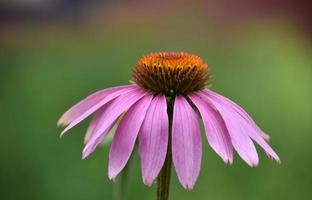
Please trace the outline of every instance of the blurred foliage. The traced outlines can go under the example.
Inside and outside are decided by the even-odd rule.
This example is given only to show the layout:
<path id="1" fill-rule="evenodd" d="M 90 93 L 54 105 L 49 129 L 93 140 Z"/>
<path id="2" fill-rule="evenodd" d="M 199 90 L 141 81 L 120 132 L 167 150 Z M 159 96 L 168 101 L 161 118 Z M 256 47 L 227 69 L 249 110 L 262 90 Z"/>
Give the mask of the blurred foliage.
<path id="1" fill-rule="evenodd" d="M 214 23 L 209 23 L 201 16 L 189 13 L 185 17 L 172 20 L 153 20 L 141 19 L 107 20 L 101 23 L 68 25 L 69 24 L 30 24 L 16 28 L 15 32 L 3 35 L 0 41 L 0 113 L 1 133 L 0 198 L 4 200 L 19 199 L 45 200 L 80 199 L 112 199 L 112 183 L 107 178 L 107 163 L 109 146 L 99 147 L 87 160 L 81 161 L 83 135 L 87 126 L 87 121 L 73 129 L 61 141 L 59 137 L 60 129 L 56 128 L 56 123 L 61 114 L 68 108 L 82 98 L 99 89 L 128 83 L 131 78 L 131 68 L 138 58 L 144 54 L 154 51 L 185 51 L 197 54 L 207 61 L 213 72 L 213 82 L 212 89 L 232 99 L 245 108 L 262 128 L 271 135 L 271 143 L 282 159 L 282 165 L 275 164 L 268 159 L 259 147 L 260 163 L 257 168 L 249 168 L 236 154 L 233 166 L 225 165 L 207 144 L 203 134 L 203 157 L 201 173 L 194 190 L 190 192 L 183 190 L 177 180 L 176 174 L 172 172 L 171 199 L 230 199 L 235 200 L 248 199 L 257 200 L 298 199 L 302 200 L 311 198 L 312 176 L 310 172 L 312 166 L 311 155 L 312 127 L 311 123 L 312 115 L 312 70 L 311 47 L 305 37 L 290 24 L 281 21 L 269 22 L 259 21 L 242 25 L 236 29 L 229 31 Z M 134 156 L 134 170 L 130 177 L 127 199 L 154 199 L 155 186 L 149 188 L 143 185 L 141 176 L 138 156 Z"/>

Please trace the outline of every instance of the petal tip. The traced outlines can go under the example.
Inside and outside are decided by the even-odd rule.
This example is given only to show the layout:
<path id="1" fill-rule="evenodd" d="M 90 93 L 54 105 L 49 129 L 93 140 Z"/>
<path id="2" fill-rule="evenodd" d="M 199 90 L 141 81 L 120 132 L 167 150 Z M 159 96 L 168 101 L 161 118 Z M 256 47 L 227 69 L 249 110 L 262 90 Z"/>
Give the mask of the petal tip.
<path id="1" fill-rule="evenodd" d="M 62 138 L 63 138 L 63 137 L 65 133 L 66 132 L 62 131 L 59 137 Z"/>
<path id="2" fill-rule="evenodd" d="M 228 164 L 232 164 L 233 162 L 233 154 L 227 155 L 228 154 L 224 154 L 220 156 L 225 163 Z"/>
<path id="3" fill-rule="evenodd" d="M 183 186 L 186 190 L 191 191 L 193 190 L 194 185 L 192 184 L 187 184 Z"/>
<path id="4" fill-rule="evenodd" d="M 146 186 L 151 187 L 154 181 L 152 180 L 144 179 L 143 181 Z"/>
<path id="5" fill-rule="evenodd" d="M 224 163 L 231 165 L 233 164 L 233 159 L 228 159 L 223 161 L 226 162 Z"/>
<path id="6" fill-rule="evenodd" d="M 278 164 L 281 164 L 281 162 L 280 158 L 276 155 L 273 156 L 269 154 L 267 154 L 268 158 L 274 161 Z"/>
<path id="7" fill-rule="evenodd" d="M 259 163 L 257 162 L 252 162 L 254 163 L 249 163 L 249 166 L 253 168 L 257 167 Z"/>
<path id="8" fill-rule="evenodd" d="M 109 170 L 108 176 L 111 181 L 115 182 L 116 180 L 117 173 L 112 171 L 113 170 Z"/>
<path id="9" fill-rule="evenodd" d="M 83 150 L 82 155 L 82 159 L 85 159 L 94 151 L 89 148 L 88 147 L 87 145 Z"/>
<path id="10" fill-rule="evenodd" d="M 60 139 L 61 138 L 63 137 L 67 130 L 63 130 L 60 135 Z"/>
<path id="11" fill-rule="evenodd" d="M 252 158 L 248 159 L 249 160 L 244 159 L 247 164 L 251 167 L 254 168 L 258 166 L 259 162 L 259 158 L 258 157 L 253 159 Z"/>
<path id="12" fill-rule="evenodd" d="M 70 122 L 70 121 L 63 117 L 62 117 L 58 120 L 57 125 L 57 127 L 63 127 L 67 126 Z"/>
<path id="13" fill-rule="evenodd" d="M 83 153 L 81 158 L 83 159 L 81 160 L 85 160 L 88 156 L 87 155 Z"/>

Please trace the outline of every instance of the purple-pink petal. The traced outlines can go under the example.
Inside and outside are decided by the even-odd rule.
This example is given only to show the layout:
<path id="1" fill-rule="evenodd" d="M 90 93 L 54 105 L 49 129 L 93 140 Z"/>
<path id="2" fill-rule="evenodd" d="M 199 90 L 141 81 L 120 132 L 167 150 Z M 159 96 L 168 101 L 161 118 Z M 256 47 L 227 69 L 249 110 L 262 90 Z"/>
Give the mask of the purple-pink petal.
<path id="1" fill-rule="evenodd" d="M 207 89 L 206 88 L 203 92 L 208 96 L 218 101 L 223 103 L 223 104 L 228 106 L 230 108 L 234 110 L 243 117 L 246 121 L 254 126 L 254 128 L 259 130 L 259 132 L 262 132 L 261 129 L 260 129 L 249 115 L 247 112 L 234 102 L 227 98 L 211 90 Z"/>
<path id="2" fill-rule="evenodd" d="M 145 96 L 133 105 L 127 112 L 124 116 L 117 129 L 114 137 L 112 143 L 109 155 L 109 170 L 108 175 L 110 179 L 114 179 L 125 166 L 129 159 L 133 149 L 137 136 L 146 114 L 146 112 L 149 106 L 153 96 L 154 95 L 150 94 Z"/>
<path id="3" fill-rule="evenodd" d="M 100 123 L 101 116 L 108 106 L 110 104 L 108 103 L 103 106 L 97 111 L 96 112 L 93 117 L 87 129 L 84 139 L 84 144 L 86 144 L 91 136 L 91 135 L 94 131 L 94 129 L 98 124 L 99 123 Z"/>
<path id="4" fill-rule="evenodd" d="M 98 102 L 85 110 L 81 112 L 81 114 L 76 118 L 62 131 L 61 136 L 69 130 L 75 126 L 83 120 L 92 114 L 97 110 L 107 103 L 111 101 L 117 97 L 125 93 L 129 93 L 133 91 L 139 90 L 138 87 L 133 85 L 125 88 L 122 88 L 108 95 Z"/>
<path id="5" fill-rule="evenodd" d="M 95 127 L 87 143 L 84 148 L 83 153 L 83 158 L 86 158 L 89 154 L 93 152 L 97 145 L 101 143 L 106 136 L 109 131 L 113 126 L 113 125 L 122 113 L 129 109 L 131 106 L 144 96 L 149 94 L 139 89 L 135 89 L 121 95 L 117 98 L 113 100 L 103 112 L 99 118 L 99 122 Z"/>
<path id="6" fill-rule="evenodd" d="M 199 174 L 201 162 L 201 155 L 202 151 L 201 146 L 201 142 L 200 129 L 196 115 L 193 109 L 186 100 L 183 96 L 177 96 L 175 99 L 173 115 L 172 138 L 172 152 L 173 162 L 180 182 L 184 188 L 191 190 L 193 187 Z"/>
<path id="7" fill-rule="evenodd" d="M 248 130 L 245 125 L 241 123 L 240 118 L 233 111 L 229 109 L 221 103 L 220 102 L 210 98 L 206 95 L 202 95 L 204 99 L 206 96 L 206 101 L 210 101 L 213 105 L 219 111 L 222 116 L 224 120 L 228 130 L 231 137 L 232 144 L 233 146 L 240 156 L 248 165 L 253 166 L 257 166 L 259 160 L 256 149 L 252 141 L 247 134 Z"/>
<path id="8" fill-rule="evenodd" d="M 86 132 L 84 139 L 84 144 L 87 144 L 91 136 L 97 130 L 94 128 L 98 128 L 100 123 L 101 123 L 101 118 L 105 111 L 112 102 L 109 102 L 103 106 L 97 111 L 96 112 L 89 125 Z M 117 120 L 112 123 L 112 126 L 108 127 L 104 132 L 103 130 L 102 138 L 99 138 L 99 141 L 103 141 L 104 137 L 105 139 L 106 134 L 108 134 L 111 130 L 118 120 Z"/>
<path id="9" fill-rule="evenodd" d="M 231 143 L 231 139 L 227 129 L 224 121 L 219 112 L 217 112 L 213 106 L 208 102 L 203 100 L 196 94 L 190 94 L 189 97 L 198 109 L 202 118 L 205 127 L 205 131 L 207 138 L 208 142 L 210 145 L 221 158 L 227 163 L 232 163 L 233 161 L 233 147 Z"/>
<path id="10" fill-rule="evenodd" d="M 262 131 L 256 124 L 248 114 L 248 113 L 235 103 L 227 98 L 220 95 L 210 90 L 207 89 L 204 91 L 207 97 L 212 101 L 220 102 L 219 103 L 219 104 L 226 108 L 229 112 L 232 112 L 235 116 L 238 122 L 236 122 L 242 124 L 246 130 L 246 134 L 260 145 L 265 151 L 269 156 L 271 158 L 272 158 L 278 162 L 280 162 L 280 160 L 278 156 L 274 150 L 267 144 L 266 139 L 263 132 Z"/>
<path id="11" fill-rule="evenodd" d="M 125 86 L 121 86 L 104 89 L 96 92 L 90 95 L 76 104 L 63 114 L 61 118 L 60 118 L 58 122 L 58 126 L 65 126 L 69 124 L 74 120 L 84 113 L 85 111 L 89 109 L 93 106 L 99 102 L 104 98 L 109 95 L 119 90 L 129 87 L 129 85 Z"/>
<path id="12" fill-rule="evenodd" d="M 167 108 L 166 97 L 162 95 L 155 97 L 152 101 L 150 107 L 149 107 L 139 133 L 139 150 L 141 158 L 141 166 L 143 181 L 146 185 L 150 186 L 158 175 L 164 163 L 166 155 L 168 142 L 168 119 Z"/>

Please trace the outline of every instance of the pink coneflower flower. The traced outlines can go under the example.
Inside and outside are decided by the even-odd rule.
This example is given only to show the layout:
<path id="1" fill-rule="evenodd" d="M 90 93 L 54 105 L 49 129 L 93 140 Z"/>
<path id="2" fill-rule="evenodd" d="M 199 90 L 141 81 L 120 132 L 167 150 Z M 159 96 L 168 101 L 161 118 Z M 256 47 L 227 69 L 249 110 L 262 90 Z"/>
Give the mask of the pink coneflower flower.
<path id="1" fill-rule="evenodd" d="M 133 72 L 133 79 L 135 84 L 105 89 L 92 94 L 68 110 L 61 118 L 57 124 L 67 126 L 61 134 L 62 135 L 89 116 L 95 114 L 85 136 L 85 144 L 82 157 L 87 158 L 105 138 L 115 124 L 119 123 L 113 139 L 109 155 L 108 172 L 109 179 L 114 179 L 120 173 L 127 163 L 138 139 L 143 181 L 149 187 L 159 175 L 166 161 L 170 162 L 172 158 L 178 178 L 183 187 L 187 189 L 192 189 L 199 174 L 202 154 L 202 142 L 199 123 L 198 119 L 202 119 L 205 129 L 205 134 L 210 147 L 227 163 L 232 163 L 234 150 L 249 166 L 257 166 L 259 159 L 253 141 L 261 146 L 269 157 L 279 162 L 279 157 L 267 143 L 264 134 L 247 113 L 239 106 L 230 100 L 205 87 L 210 80 L 210 72 L 208 67 L 199 56 L 186 53 L 173 52 L 153 53 L 141 58 L 135 66 Z"/>

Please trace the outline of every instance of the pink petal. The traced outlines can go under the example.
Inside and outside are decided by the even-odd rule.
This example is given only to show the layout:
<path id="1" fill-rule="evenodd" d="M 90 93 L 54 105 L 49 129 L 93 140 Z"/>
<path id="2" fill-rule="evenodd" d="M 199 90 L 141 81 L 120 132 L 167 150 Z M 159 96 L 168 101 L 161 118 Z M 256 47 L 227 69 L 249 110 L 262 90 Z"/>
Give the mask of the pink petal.
<path id="1" fill-rule="evenodd" d="M 203 100 L 198 96 L 195 94 L 190 94 L 189 97 L 198 109 L 204 123 L 206 135 L 209 143 L 210 145 L 221 158 L 227 163 L 232 163 L 233 161 L 233 147 L 231 143 L 231 139 L 222 117 L 209 102 Z"/>
<path id="2" fill-rule="evenodd" d="M 236 117 L 239 121 L 239 123 L 243 124 L 243 125 L 247 131 L 246 132 L 249 136 L 250 137 L 258 143 L 266 152 L 269 156 L 271 158 L 272 158 L 278 162 L 280 162 L 280 160 L 278 156 L 274 150 L 269 146 L 265 140 L 267 139 L 268 135 L 267 135 L 261 130 L 247 113 L 246 111 L 245 111 L 239 106 L 227 98 L 220 95 L 212 91 L 207 89 L 206 91 L 205 89 L 205 94 L 215 101 L 217 101 L 225 107 L 230 111 L 233 112 Z"/>
<path id="3" fill-rule="evenodd" d="M 148 108 L 152 99 L 153 95 L 147 95 L 133 105 L 125 115 L 123 118 L 116 131 L 116 133 L 113 139 L 112 144 L 109 155 L 109 178 L 114 179 L 125 166 L 127 162 L 130 157 L 132 151 L 139 131 L 145 117 Z"/>
<path id="4" fill-rule="evenodd" d="M 120 86 L 118 87 L 114 87 L 101 90 L 94 93 L 90 95 L 72 107 L 62 115 L 58 122 L 58 126 L 65 126 L 69 124 L 74 120 L 84 113 L 85 111 L 89 109 L 93 106 L 99 102 L 104 98 L 109 95 L 121 89 L 123 89 L 128 87 L 130 86 Z"/>
<path id="5" fill-rule="evenodd" d="M 213 106 L 219 111 L 225 122 L 227 128 L 229 132 L 233 146 L 243 160 L 247 162 L 250 166 L 257 166 L 259 160 L 258 157 L 256 149 L 253 143 L 247 134 L 248 130 L 245 125 L 246 124 L 241 123 L 240 117 L 234 112 L 226 106 L 225 106 L 221 103 L 220 102 L 208 97 L 205 93 L 203 96 L 203 93 L 199 93 L 207 101 L 212 103 Z"/>
<path id="6" fill-rule="evenodd" d="M 111 102 L 108 103 L 103 106 L 97 111 L 96 112 L 93 117 L 87 129 L 84 139 L 84 144 L 86 144 L 90 138 L 92 134 L 93 132 L 94 134 L 94 130 L 97 125 L 98 127 L 98 123 L 100 123 L 101 116 L 107 108 Z"/>
<path id="7" fill-rule="evenodd" d="M 86 110 L 85 110 L 76 118 L 62 131 L 61 136 L 69 130 L 75 126 L 83 120 L 89 116 L 97 110 L 104 105 L 122 94 L 127 93 L 131 93 L 132 91 L 139 90 L 136 88 L 138 87 L 133 85 L 125 88 L 120 89 L 108 95 L 101 100 L 97 103 Z"/>
<path id="8" fill-rule="evenodd" d="M 97 146 L 97 145 L 101 143 L 106 136 L 109 131 L 113 126 L 113 125 L 122 113 L 128 109 L 135 103 L 144 96 L 148 94 L 139 89 L 134 89 L 127 93 L 120 95 L 118 98 L 114 99 L 102 113 L 99 119 L 99 123 L 95 126 L 93 132 L 90 137 L 83 151 L 83 158 L 85 158 L 92 153 Z"/>
<path id="9" fill-rule="evenodd" d="M 150 186 L 158 175 L 164 163 L 166 155 L 168 142 L 168 119 L 166 97 L 162 95 L 160 96 L 156 96 L 152 101 L 142 125 L 139 135 L 139 148 L 141 159 L 141 167 L 142 171 L 143 181 L 146 185 Z"/>
<path id="10" fill-rule="evenodd" d="M 234 102 L 227 98 L 215 92 L 205 88 L 204 93 L 207 95 L 211 98 L 213 98 L 221 102 L 225 105 L 226 105 L 242 116 L 246 121 L 254 126 L 254 128 L 258 130 L 258 131 L 262 136 L 263 138 L 267 139 L 270 137 L 262 131 L 261 130 L 256 124 L 253 120 L 248 114 L 246 111 L 245 111 L 238 105 Z"/>
<path id="11" fill-rule="evenodd" d="M 183 96 L 178 96 L 175 98 L 173 118 L 172 137 L 172 150 L 173 162 L 180 182 L 184 188 L 191 190 L 193 187 L 199 174 L 201 162 L 201 141 L 200 130 L 196 115 L 192 108 Z"/>

